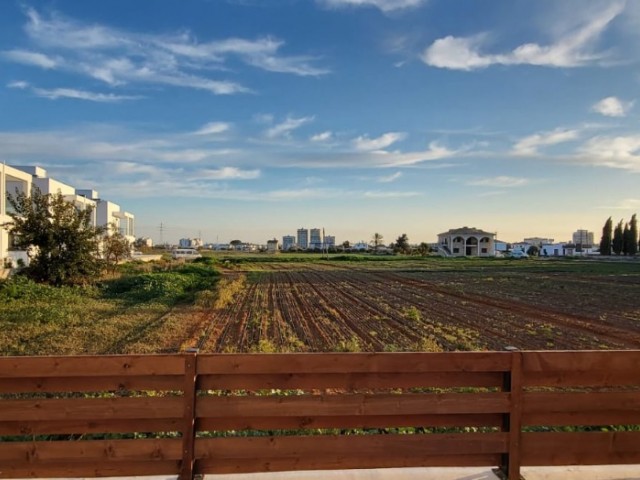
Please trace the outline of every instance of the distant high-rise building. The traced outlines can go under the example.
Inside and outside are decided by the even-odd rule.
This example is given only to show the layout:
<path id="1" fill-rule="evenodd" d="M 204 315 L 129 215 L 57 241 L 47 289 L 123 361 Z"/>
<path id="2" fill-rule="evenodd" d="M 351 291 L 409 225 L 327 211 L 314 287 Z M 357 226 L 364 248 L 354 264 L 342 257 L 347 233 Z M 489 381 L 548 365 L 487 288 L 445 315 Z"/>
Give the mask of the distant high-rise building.
<path id="1" fill-rule="evenodd" d="M 594 233 L 587 230 L 580 229 L 573 233 L 572 239 L 574 244 L 578 245 L 594 245 Z"/>
<path id="2" fill-rule="evenodd" d="M 306 228 L 301 228 L 297 230 L 297 244 L 299 248 L 306 249 L 309 247 L 309 232 Z"/>
<path id="3" fill-rule="evenodd" d="M 325 235 L 324 238 L 324 242 L 325 248 L 334 248 L 336 244 L 335 241 L 335 236 L 331 235 Z"/>
<path id="4" fill-rule="evenodd" d="M 296 237 L 292 235 L 285 235 L 287 236 L 283 236 L 282 245 L 282 249 L 283 251 L 287 251 L 293 249 L 296 245 Z"/>
<path id="5" fill-rule="evenodd" d="M 314 228 L 310 230 L 310 234 L 309 247 L 313 249 L 323 249 L 323 230 L 318 228 Z"/>

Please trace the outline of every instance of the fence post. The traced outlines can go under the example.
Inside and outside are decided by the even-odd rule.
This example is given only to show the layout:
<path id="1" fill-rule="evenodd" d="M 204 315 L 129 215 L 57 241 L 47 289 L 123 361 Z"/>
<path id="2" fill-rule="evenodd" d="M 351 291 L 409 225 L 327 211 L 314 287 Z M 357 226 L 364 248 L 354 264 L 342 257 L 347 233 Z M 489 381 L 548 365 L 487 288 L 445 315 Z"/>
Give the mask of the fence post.
<path id="1" fill-rule="evenodd" d="M 510 403 L 509 412 L 503 415 L 503 419 L 501 430 L 508 433 L 508 444 L 507 453 L 502 455 L 502 460 L 499 468 L 495 473 L 501 477 L 510 480 L 521 480 L 520 468 L 521 464 L 521 437 L 522 415 L 522 353 L 516 347 L 506 347 L 505 350 L 509 351 L 511 356 L 511 366 L 509 372 L 505 372 L 503 382 L 502 391 L 510 393 Z"/>
<path id="2" fill-rule="evenodd" d="M 193 348 L 187 350 L 184 355 L 185 365 L 184 392 L 184 412 L 182 433 L 183 437 L 182 456 L 182 463 L 181 467 L 180 480 L 193 480 L 195 457 L 194 453 L 195 433 L 195 419 L 196 415 L 195 410 L 197 382 L 197 359 L 198 349 Z"/>

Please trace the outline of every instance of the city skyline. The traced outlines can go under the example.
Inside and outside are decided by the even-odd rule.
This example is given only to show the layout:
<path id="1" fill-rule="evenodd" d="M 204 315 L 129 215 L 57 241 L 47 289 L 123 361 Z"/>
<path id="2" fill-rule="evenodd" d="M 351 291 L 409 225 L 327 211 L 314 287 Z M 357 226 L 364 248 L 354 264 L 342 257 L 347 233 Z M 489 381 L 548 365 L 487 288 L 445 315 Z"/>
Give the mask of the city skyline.
<path id="1" fill-rule="evenodd" d="M 435 242 L 438 233 L 464 226 L 482 228 L 511 243 L 532 236 L 569 240 L 576 229 L 590 230 L 598 239 L 606 218 L 628 220 L 640 207 L 640 143 L 638 93 L 640 85 L 640 2 L 598 0 L 465 2 L 461 0 L 258 0 L 130 2 L 115 0 L 103 5 L 58 0 L 5 2 L 0 23 L 0 102 L 5 113 L 0 119 L 0 160 L 10 165 L 40 165 L 59 181 L 92 189 L 118 201 L 137 216 L 137 235 L 167 241 L 196 236 L 222 243 L 235 239 L 257 243 L 295 233 L 296 225 L 324 225 L 338 241 L 367 241 L 378 231 L 388 244 L 405 232 L 412 243 Z"/>

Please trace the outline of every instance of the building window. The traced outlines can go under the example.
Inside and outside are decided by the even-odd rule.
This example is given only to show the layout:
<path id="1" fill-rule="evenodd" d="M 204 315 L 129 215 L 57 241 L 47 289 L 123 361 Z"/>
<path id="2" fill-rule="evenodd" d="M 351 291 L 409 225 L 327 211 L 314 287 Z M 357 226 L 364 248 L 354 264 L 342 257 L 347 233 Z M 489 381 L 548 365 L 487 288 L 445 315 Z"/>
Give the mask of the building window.
<path id="1" fill-rule="evenodd" d="M 460 251 L 460 249 L 458 248 L 453 248 L 453 253 L 459 253 Z"/>
<path id="2" fill-rule="evenodd" d="M 481 251 L 481 253 L 486 253 L 488 252 L 487 248 L 482 248 Z"/>

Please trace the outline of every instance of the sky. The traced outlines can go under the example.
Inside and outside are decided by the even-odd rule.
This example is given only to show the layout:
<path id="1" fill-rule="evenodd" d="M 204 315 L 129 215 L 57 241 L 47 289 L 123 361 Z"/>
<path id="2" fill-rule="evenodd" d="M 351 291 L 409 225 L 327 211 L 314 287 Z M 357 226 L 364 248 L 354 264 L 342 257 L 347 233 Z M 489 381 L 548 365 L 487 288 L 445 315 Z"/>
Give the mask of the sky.
<path id="1" fill-rule="evenodd" d="M 438 233 L 467 225 L 496 233 L 499 239 L 512 242 L 535 236 L 567 241 L 576 229 L 594 230 L 597 239 L 607 218 L 628 220 L 640 207 L 640 1 L 552 0 L 170 0 L 81 2 L 76 0 L 2 1 L 0 18 L 0 160 L 10 165 L 40 165 L 54 178 L 79 188 L 91 188 L 136 216 L 137 234 L 175 243 L 181 237 L 201 237 L 206 242 L 228 242 L 234 239 L 257 243 L 295 233 L 298 228 L 323 228 L 339 242 L 369 240 L 377 232 L 389 243 L 406 232 L 411 243 L 436 242 Z"/>

